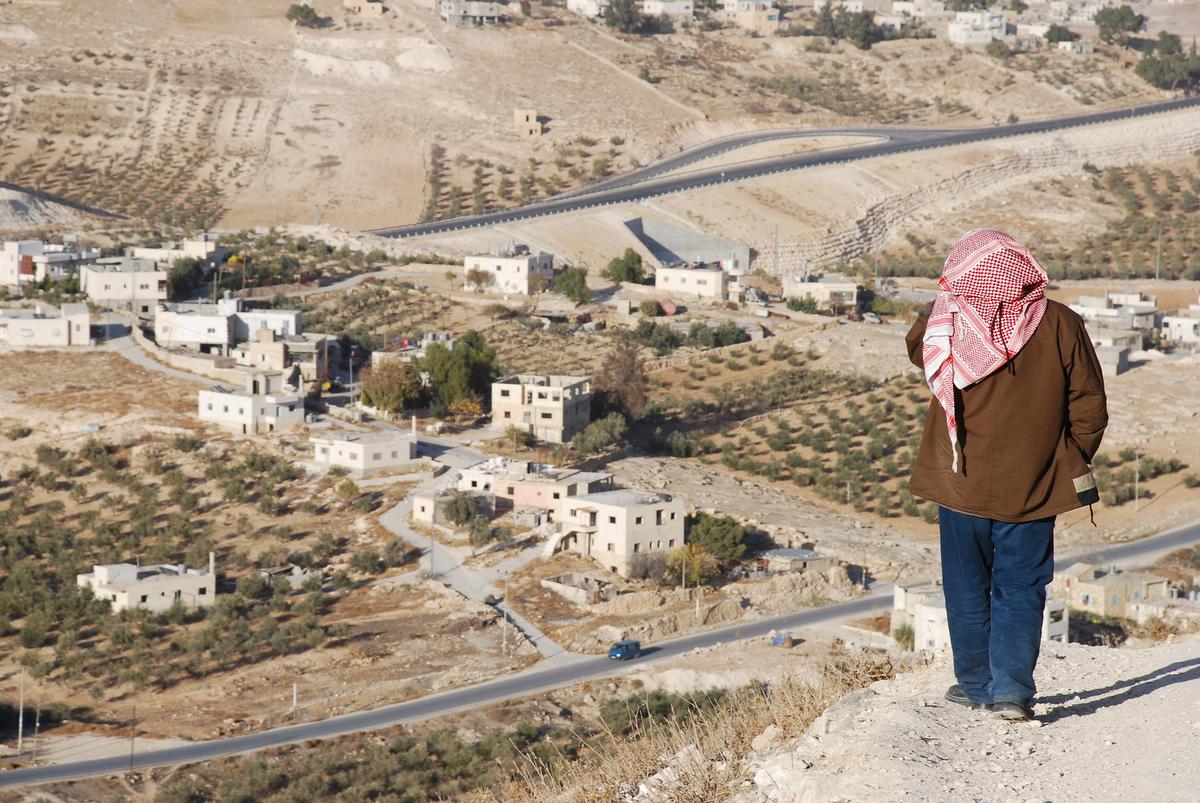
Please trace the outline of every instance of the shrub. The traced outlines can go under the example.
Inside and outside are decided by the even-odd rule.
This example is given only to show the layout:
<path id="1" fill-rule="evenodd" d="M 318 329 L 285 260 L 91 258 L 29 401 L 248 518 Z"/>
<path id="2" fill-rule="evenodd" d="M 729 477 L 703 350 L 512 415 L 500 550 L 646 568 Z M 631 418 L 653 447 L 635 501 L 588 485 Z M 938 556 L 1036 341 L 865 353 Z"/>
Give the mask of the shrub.
<path id="1" fill-rule="evenodd" d="M 581 432 L 572 439 L 571 445 L 573 449 L 584 454 L 593 454 L 604 450 L 618 443 L 623 437 L 627 428 L 625 417 L 620 413 L 612 413 L 607 416 L 591 423 Z"/>

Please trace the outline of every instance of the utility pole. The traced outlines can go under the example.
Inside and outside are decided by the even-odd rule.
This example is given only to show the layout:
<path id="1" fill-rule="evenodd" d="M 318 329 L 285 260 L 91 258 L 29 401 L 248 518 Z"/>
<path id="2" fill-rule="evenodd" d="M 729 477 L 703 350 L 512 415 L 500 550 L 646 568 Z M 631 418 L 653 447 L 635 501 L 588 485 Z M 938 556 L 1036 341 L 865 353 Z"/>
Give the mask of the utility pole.
<path id="1" fill-rule="evenodd" d="M 24 698 L 25 678 L 25 671 L 22 667 L 19 683 L 18 729 L 17 750 L 17 758 L 19 759 L 22 753 L 23 745 Z"/>
<path id="2" fill-rule="evenodd" d="M 1140 448 L 1135 450 L 1135 514 L 1137 514 L 1140 504 L 1139 481 L 1140 483 Z"/>
<path id="3" fill-rule="evenodd" d="M 136 704 L 132 708 L 130 735 L 130 755 L 129 770 L 132 774 L 134 767 L 135 736 L 136 730 Z"/>
<path id="4" fill-rule="evenodd" d="M 298 684 L 293 681 L 292 688 L 292 701 L 291 708 L 289 713 L 294 713 L 298 706 Z"/>
<path id="5" fill-rule="evenodd" d="M 1162 225 L 1161 220 L 1158 223 L 1157 234 L 1156 257 L 1155 281 L 1158 282 L 1160 275 L 1162 248 L 1162 243 L 1161 239 L 1162 235 Z"/>
<path id="6" fill-rule="evenodd" d="M 773 253 L 773 275 L 778 276 L 779 274 L 779 227 L 777 224 L 774 228 Z"/>
<path id="7" fill-rule="evenodd" d="M 502 646 L 504 654 L 508 656 L 508 637 L 507 639 L 508 627 L 507 594 L 507 586 L 508 576 L 505 574 L 502 600 L 504 607 L 500 608 L 504 619 L 503 626 Z"/>
<path id="8" fill-rule="evenodd" d="M 40 701 L 35 704 L 35 730 L 31 750 L 31 761 L 35 761 L 40 728 Z"/>

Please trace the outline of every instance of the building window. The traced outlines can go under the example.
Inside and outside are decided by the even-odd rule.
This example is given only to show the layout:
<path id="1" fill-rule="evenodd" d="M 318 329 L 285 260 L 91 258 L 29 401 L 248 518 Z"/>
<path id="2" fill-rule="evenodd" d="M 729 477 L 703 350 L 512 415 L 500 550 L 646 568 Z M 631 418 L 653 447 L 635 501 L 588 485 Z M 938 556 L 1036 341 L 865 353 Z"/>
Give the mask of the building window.
<path id="1" fill-rule="evenodd" d="M 560 492 L 553 492 L 552 497 L 552 498 L 556 500 L 561 498 L 561 496 Z"/>
<path id="2" fill-rule="evenodd" d="M 506 398 L 510 396 L 510 391 L 507 389 L 501 389 L 500 392 L 500 396 Z"/>
<path id="3" fill-rule="evenodd" d="M 382 459 L 382 453 L 373 453 L 372 456 L 372 460 L 376 460 L 377 461 Z"/>
<path id="4" fill-rule="evenodd" d="M 635 553 L 640 552 L 640 543 L 635 542 L 633 545 L 633 552 Z"/>
<path id="5" fill-rule="evenodd" d="M 182 591 L 180 590 L 175 590 L 174 595 L 174 599 L 177 600 L 181 600 L 182 595 Z"/>
<path id="6" fill-rule="evenodd" d="M 395 459 L 396 458 L 398 457 L 398 452 L 394 450 L 391 453 L 391 458 Z"/>
<path id="7" fill-rule="evenodd" d="M 203 587 L 199 589 L 198 594 L 201 595 L 207 595 L 207 588 Z"/>
<path id="8" fill-rule="evenodd" d="M 612 524 L 616 524 L 616 517 L 610 515 L 608 518 L 609 523 Z"/>
<path id="9" fill-rule="evenodd" d="M 671 512 L 670 515 L 670 520 L 672 520 L 672 521 L 676 519 L 676 514 L 675 512 Z"/>
<path id="10" fill-rule="evenodd" d="M 614 550 L 614 544 L 610 542 L 606 544 L 606 551 L 611 552 L 615 551 Z"/>
<path id="11" fill-rule="evenodd" d="M 212 411 L 213 409 L 213 405 L 212 403 L 208 403 L 207 406 L 207 410 Z"/>
<path id="12" fill-rule="evenodd" d="M 543 399 L 543 400 L 547 398 L 547 396 L 545 392 L 538 392 L 537 394 L 537 398 L 539 399 Z"/>
<path id="13" fill-rule="evenodd" d="M 506 419 L 510 419 L 511 417 L 511 412 L 505 409 L 503 417 Z"/>
<path id="14" fill-rule="evenodd" d="M 663 512 L 660 508 L 660 510 L 656 510 L 655 514 L 656 518 L 656 525 L 663 525 Z"/>
<path id="15" fill-rule="evenodd" d="M 542 412 L 540 415 L 541 419 L 545 419 L 544 420 L 553 418 L 552 417 L 552 413 L 546 412 Z"/>
<path id="16" fill-rule="evenodd" d="M 668 544 L 668 548 L 673 548 L 675 545 L 675 539 L 669 539 Z"/>
<path id="17" fill-rule="evenodd" d="M 148 599 L 147 595 L 141 595 L 140 600 L 141 603 L 146 603 Z"/>
<path id="18" fill-rule="evenodd" d="M 639 516 L 635 518 L 635 524 L 640 525 L 643 521 L 643 517 Z"/>

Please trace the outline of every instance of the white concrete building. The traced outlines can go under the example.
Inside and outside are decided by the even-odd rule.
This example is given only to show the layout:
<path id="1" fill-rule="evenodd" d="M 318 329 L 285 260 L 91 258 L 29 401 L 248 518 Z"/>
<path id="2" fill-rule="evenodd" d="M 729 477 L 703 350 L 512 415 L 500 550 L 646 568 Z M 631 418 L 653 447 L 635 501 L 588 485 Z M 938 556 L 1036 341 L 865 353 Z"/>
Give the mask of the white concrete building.
<path id="1" fill-rule="evenodd" d="M 340 466 L 359 476 L 363 476 L 380 471 L 392 471 L 409 467 L 417 457 L 417 441 L 409 434 L 395 430 L 319 436 L 313 436 L 309 439 L 314 448 L 313 462 L 327 467 Z"/>
<path id="2" fill-rule="evenodd" d="M 893 635 L 902 627 L 907 626 L 912 629 L 914 650 L 940 651 L 951 647 L 944 593 L 940 582 L 922 585 L 905 587 L 896 584 L 894 591 L 891 630 Z M 1069 639 L 1069 622 L 1066 602 L 1048 597 L 1043 613 L 1042 640 L 1066 643 Z"/>
<path id="3" fill-rule="evenodd" d="M 475 27 L 498 24 L 508 19 L 510 6 L 504 4 L 482 0 L 438 0 L 437 5 L 438 14 L 446 24 L 456 27 Z"/>
<path id="4" fill-rule="evenodd" d="M 858 283 L 844 276 L 836 274 L 790 274 L 783 277 L 783 294 L 785 298 L 812 298 L 820 308 L 829 309 L 836 307 L 842 310 L 853 309 L 857 306 Z"/>
<path id="5" fill-rule="evenodd" d="M 168 272 L 160 270 L 154 260 L 123 257 L 108 259 L 102 259 L 94 263 L 83 265 L 79 271 L 81 291 L 97 304 L 111 308 L 129 310 L 140 316 L 148 317 L 154 314 L 158 304 L 168 299 Z"/>
<path id="6" fill-rule="evenodd" d="M 545 252 L 534 254 L 525 245 L 516 245 L 500 251 L 496 254 L 469 256 L 464 261 L 464 289 L 508 295 L 529 295 L 535 292 L 539 281 L 548 282 L 554 275 L 554 256 Z"/>
<path id="7" fill-rule="evenodd" d="M 918 19 L 928 19 L 944 17 L 949 15 L 944 0 L 895 0 L 892 5 L 892 13 Z"/>
<path id="8" fill-rule="evenodd" d="M 567 9 L 571 12 L 590 19 L 603 19 L 610 4 L 610 0 L 567 0 Z"/>
<path id="9" fill-rule="evenodd" d="M 554 443 L 565 443 L 587 426 L 591 419 L 590 377 L 520 374 L 500 379 L 492 384 L 492 425 L 501 428 L 516 427 L 543 441 Z"/>
<path id="10" fill-rule="evenodd" d="M 222 354 L 228 356 L 232 345 L 258 339 L 262 332 L 271 332 L 279 340 L 303 334 L 302 313 L 296 309 L 249 308 L 243 299 L 228 296 L 218 300 L 216 304 L 188 302 L 158 304 L 155 313 L 154 328 L 156 344 L 165 348 L 183 348 L 201 352 Z"/>
<path id="11" fill-rule="evenodd" d="M 200 420 L 220 426 L 230 431 L 245 434 L 261 434 L 291 430 L 304 424 L 304 400 L 298 393 L 284 389 L 280 373 L 264 373 L 248 374 L 245 390 L 237 390 L 218 385 L 198 392 L 198 416 Z"/>
<path id="12" fill-rule="evenodd" d="M 677 22 L 690 22 L 694 17 L 694 0 L 642 0 L 642 14 L 656 17 L 665 16 Z"/>
<path id="13" fill-rule="evenodd" d="M 725 301 L 728 297 L 728 276 L 720 266 L 710 265 L 686 265 L 671 267 L 660 267 L 655 270 L 655 288 L 674 297 L 690 297 L 714 302 Z"/>
<path id="14" fill-rule="evenodd" d="M 188 258 L 196 259 L 208 264 L 219 265 L 228 253 L 228 249 L 222 247 L 216 236 L 208 233 L 203 233 L 194 238 L 186 239 L 181 242 L 153 247 L 133 247 L 128 254 L 134 258 L 149 259 L 165 265 L 171 265 L 181 259 Z"/>
<path id="15" fill-rule="evenodd" d="M 94 565 L 92 572 L 77 575 L 77 585 L 81 588 L 90 588 L 96 598 L 109 601 L 114 612 L 138 608 L 160 613 L 169 610 L 176 602 L 189 609 L 214 605 L 216 594 L 214 556 L 210 553 L 208 570 L 190 569 L 182 564 L 175 565 L 169 564 L 142 566 L 131 564 Z"/>
<path id="16" fill-rule="evenodd" d="M 967 12 L 957 12 L 953 21 L 948 24 L 947 34 L 949 41 L 955 44 L 968 46 L 985 45 L 995 40 L 1008 40 L 1014 38 L 1015 32 L 1007 22 L 1003 13 L 986 11 L 971 11 Z"/>
<path id="17" fill-rule="evenodd" d="M 848 13 L 861 13 L 864 9 L 864 4 L 863 0 L 814 0 L 812 8 L 814 12 L 820 12 L 828 5 L 832 5 L 834 10 L 841 9 Z"/>
<path id="18" fill-rule="evenodd" d="M 62 347 L 90 345 L 90 311 L 86 304 L 64 304 L 57 309 L 40 305 L 33 309 L 17 308 L 0 309 L 0 345 L 20 347 Z"/>
<path id="19" fill-rule="evenodd" d="M 561 533 L 547 544 L 547 551 L 569 550 L 594 559 L 611 572 L 627 577 L 638 573 L 639 556 L 662 554 L 683 545 L 685 510 L 682 500 L 661 493 L 622 489 L 582 495 L 568 499 Z"/>
<path id="20" fill-rule="evenodd" d="M 36 240 L 6 241 L 0 249 L 0 284 L 11 289 L 18 289 L 24 285 L 33 284 L 46 280 L 59 281 L 78 271 L 79 267 L 99 259 L 100 249 L 72 244 L 54 244 Z"/>

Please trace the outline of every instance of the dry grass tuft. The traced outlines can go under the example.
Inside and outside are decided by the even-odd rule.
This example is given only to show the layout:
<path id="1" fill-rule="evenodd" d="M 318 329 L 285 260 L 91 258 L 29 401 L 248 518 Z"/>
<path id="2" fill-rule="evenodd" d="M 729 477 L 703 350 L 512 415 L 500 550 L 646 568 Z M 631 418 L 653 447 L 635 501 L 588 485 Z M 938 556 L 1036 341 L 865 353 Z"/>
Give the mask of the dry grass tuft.
<path id="1" fill-rule="evenodd" d="M 683 723 L 649 723 L 624 739 L 609 733 L 585 739 L 576 760 L 564 763 L 556 773 L 543 765 L 529 764 L 523 770 L 521 779 L 503 788 L 479 792 L 475 800 L 528 803 L 569 800 L 596 803 L 620 799 L 637 794 L 640 783 L 661 772 L 653 798 L 674 803 L 706 803 L 726 799 L 742 784 L 752 741 L 770 725 L 776 725 L 784 739 L 798 736 L 824 711 L 846 693 L 894 676 L 900 667 L 887 655 L 836 651 L 814 681 L 793 676 L 775 684 L 748 687 L 733 694 L 720 706 L 708 712 L 697 711 Z"/>

